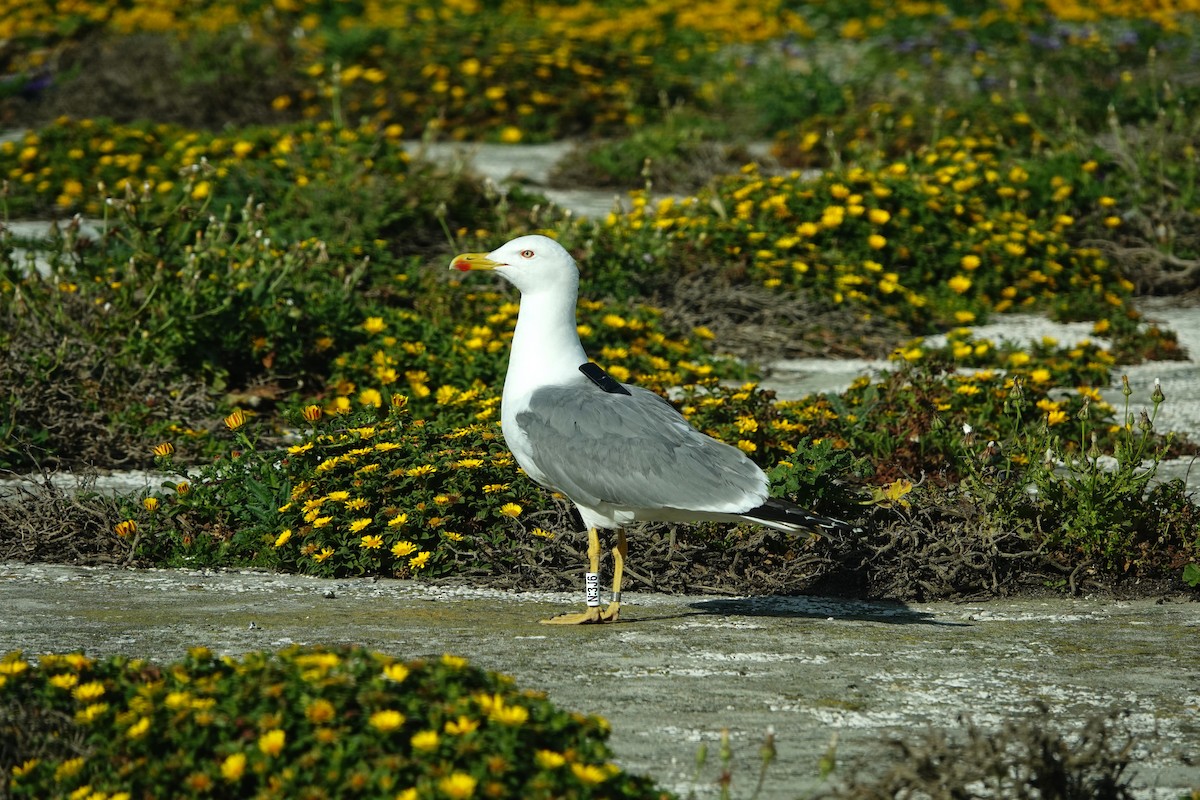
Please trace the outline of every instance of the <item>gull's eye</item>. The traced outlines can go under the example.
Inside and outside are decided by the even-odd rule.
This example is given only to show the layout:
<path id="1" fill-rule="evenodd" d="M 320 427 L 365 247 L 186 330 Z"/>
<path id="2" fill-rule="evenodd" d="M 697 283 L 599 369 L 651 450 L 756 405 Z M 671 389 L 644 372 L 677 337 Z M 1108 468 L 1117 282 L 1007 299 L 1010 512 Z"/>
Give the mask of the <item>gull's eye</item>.
<path id="1" fill-rule="evenodd" d="M 525 249 L 520 252 L 520 256 L 527 259 L 534 257 L 534 251 L 530 249 Z"/>

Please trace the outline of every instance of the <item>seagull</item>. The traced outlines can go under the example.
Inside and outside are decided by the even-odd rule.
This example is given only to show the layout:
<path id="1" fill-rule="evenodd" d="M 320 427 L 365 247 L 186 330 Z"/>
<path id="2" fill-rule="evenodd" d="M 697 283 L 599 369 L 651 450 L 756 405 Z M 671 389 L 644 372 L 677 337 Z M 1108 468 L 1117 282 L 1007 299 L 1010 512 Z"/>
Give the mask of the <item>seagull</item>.
<path id="1" fill-rule="evenodd" d="M 636 521 L 698 522 L 703 521 L 750 522 L 788 532 L 861 532 L 845 522 L 820 516 L 781 499 L 768 497 L 768 476 L 739 449 L 698 431 L 666 400 L 652 391 L 615 380 L 587 357 L 577 332 L 576 309 L 580 274 L 573 256 L 556 241 L 543 235 L 526 235 L 512 240 L 488 253 L 465 253 L 453 257 L 450 268 L 458 271 L 494 271 L 520 291 L 521 299 L 502 396 L 501 419 L 502 434 L 518 465 L 538 484 L 573 501 L 588 532 L 585 611 L 559 615 L 543 623 L 564 624 L 615 622 L 619 615 L 623 571 L 628 549 L 624 527 Z M 612 601 L 601 610 L 599 586 L 600 529 L 614 530 Z"/>

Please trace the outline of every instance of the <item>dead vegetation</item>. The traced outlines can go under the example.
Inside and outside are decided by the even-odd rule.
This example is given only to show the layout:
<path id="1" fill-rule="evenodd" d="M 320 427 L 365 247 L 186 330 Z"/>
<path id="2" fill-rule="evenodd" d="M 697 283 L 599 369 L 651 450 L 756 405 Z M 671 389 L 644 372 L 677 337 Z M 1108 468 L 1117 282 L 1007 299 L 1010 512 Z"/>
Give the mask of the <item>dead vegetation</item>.
<path id="1" fill-rule="evenodd" d="M 102 312 L 82 300 L 62 300 L 63 316 L 53 320 L 14 303 L 0 320 L 8 335 L 0 335 L 0 407 L 7 409 L 0 424 L 13 432 L 0 445 L 0 464 L 14 468 L 34 465 L 125 469 L 148 466 L 154 461 L 146 443 L 149 428 L 171 422 L 198 429 L 218 419 L 213 395 L 199 378 L 183 377 L 152 362 L 133 364 L 120 352 L 121 345 L 112 336 L 79 334 L 78 329 L 90 327 L 89 317 Z"/>
<path id="2" fill-rule="evenodd" d="M 60 563 L 88 566 L 133 566 L 133 545 L 113 534 L 113 521 L 119 518 L 119 498 L 94 491 L 95 475 L 79 475 L 79 485 L 66 488 L 57 479 L 74 476 L 44 472 L 35 477 L 10 478 L 0 485 L 0 561 Z"/>
<path id="3" fill-rule="evenodd" d="M 931 730 L 910 739 L 896 739 L 891 742 L 893 754 L 884 773 L 874 776 L 856 774 L 836 790 L 820 795 L 825 800 L 956 800 L 991 798 L 1010 800 L 1132 800 L 1131 775 L 1137 742 L 1125 721 L 1125 711 L 1088 716 L 1075 733 L 1062 734 L 1063 719 L 1039 701 L 1033 714 L 1011 718 L 994 731 L 965 718 L 962 731 Z"/>
<path id="4" fill-rule="evenodd" d="M 707 327 L 721 344 L 722 352 L 757 363 L 769 363 L 778 359 L 815 357 L 836 358 L 883 358 L 908 336 L 899 325 L 877 317 L 869 319 L 851 308 L 820 302 L 804 294 L 774 291 L 763 286 L 735 281 L 721 274 L 721 266 L 700 267 L 679 279 L 652 302 L 664 309 L 663 324 L 676 330 L 690 331 L 699 326 Z"/>

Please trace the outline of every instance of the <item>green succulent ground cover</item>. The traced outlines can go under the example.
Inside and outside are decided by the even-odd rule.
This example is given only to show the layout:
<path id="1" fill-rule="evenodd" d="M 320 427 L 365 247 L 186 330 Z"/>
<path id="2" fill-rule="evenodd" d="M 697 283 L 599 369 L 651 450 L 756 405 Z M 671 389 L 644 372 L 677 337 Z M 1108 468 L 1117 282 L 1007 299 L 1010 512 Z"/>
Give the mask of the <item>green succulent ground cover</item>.
<path id="1" fill-rule="evenodd" d="M 511 290 L 476 276 L 463 285 L 445 275 L 451 252 L 489 249 L 520 232 L 549 232 L 577 254 L 585 272 L 579 331 L 590 354 L 614 375 L 666 392 L 697 427 L 737 445 L 769 470 L 776 491 L 867 528 L 860 541 L 800 541 L 751 529 L 701 526 L 689 535 L 682 567 L 671 530 L 649 527 L 640 536 L 651 588 L 689 590 L 700 580 L 735 591 L 839 591 L 909 599 L 1200 581 L 1200 518 L 1183 482 L 1154 480 L 1158 461 L 1195 448 L 1155 429 L 1161 390 L 1120 383 L 1123 364 L 1184 356 L 1171 333 L 1147 324 L 1133 304 L 1138 293 L 1193 290 L 1197 272 L 1195 7 L 1120 3 L 672 3 L 617 4 L 213 2 L 178 8 L 163 3 L 14 3 L 2 17 L 0 120 L 26 128 L 0 144 L 3 219 L 58 218 L 48 243 L 0 237 L 0 468 L 145 467 L 161 473 L 161 487 L 137 496 L 64 495 L 46 487 L 0 507 L 3 557 L 171 565 L 252 565 L 324 575 L 465 576 L 512 586 L 568 587 L 573 524 L 566 503 L 537 489 L 516 469 L 498 434 L 499 390 L 517 305 Z M 564 214 L 521 186 L 496 187 L 405 153 L 407 137 L 525 142 L 586 135 L 558 180 L 631 188 L 630 209 L 592 220 Z M 166 704 L 181 673 L 276 669 L 285 694 L 308 684 L 294 653 L 229 662 L 191 658 L 172 679 L 160 666 L 85 663 L 129 703 L 109 710 L 121 735 L 197 709 Z M 470 796 L 490 781 L 533 781 L 550 794 L 589 796 L 555 759 L 512 749 L 464 768 L 413 762 L 417 796 Z M 781 401 L 755 383 L 762 358 L 827 351 L 893 357 L 896 370 L 856 381 L 846 392 Z M 982 339 L 963 328 L 1015 310 L 1094 324 L 1090 340 L 1022 345 Z M 124 761 L 74 768 L 65 752 L 28 767 L 29 749 L 14 763 L 31 791 L 111 779 Z M 249 759 L 271 760 L 261 738 L 277 728 L 290 748 L 321 726 L 300 720 L 239 723 Z M 341 776 L 377 782 L 404 757 L 358 740 Z M 229 791 L 225 751 L 178 773 Z M 750 139 L 768 139 L 781 168 L 742 165 Z M 597 784 L 629 798 L 653 789 L 608 771 Z M 26 687 L 40 698 L 61 690 L 52 659 Z M 378 672 L 378 656 L 339 654 L 342 667 Z M 297 775 L 254 771 L 275 792 Z M 31 677 L 6 660 L 9 688 Z M 354 700 L 374 714 L 385 696 Z M 1127 389 L 1115 407 L 1098 390 Z"/>
<path id="2" fill-rule="evenodd" d="M 157 796 L 168 786 L 173 797 L 247 797 L 318 798 L 351 796 L 405 798 L 536 797 L 665 798 L 647 779 L 629 775 L 611 762 L 607 724 L 602 718 L 561 711 L 537 692 L 518 690 L 507 676 L 483 671 L 454 656 L 405 662 L 357 648 L 295 648 L 220 659 L 204 648 L 194 648 L 183 659 L 164 665 L 124 656 L 99 661 L 77 654 L 42 657 L 36 667 L 15 653 L 0 661 L 1 724 L 8 735 L 0 747 L 0 762 L 8 768 L 0 785 L 10 797 L 131 798 Z"/>

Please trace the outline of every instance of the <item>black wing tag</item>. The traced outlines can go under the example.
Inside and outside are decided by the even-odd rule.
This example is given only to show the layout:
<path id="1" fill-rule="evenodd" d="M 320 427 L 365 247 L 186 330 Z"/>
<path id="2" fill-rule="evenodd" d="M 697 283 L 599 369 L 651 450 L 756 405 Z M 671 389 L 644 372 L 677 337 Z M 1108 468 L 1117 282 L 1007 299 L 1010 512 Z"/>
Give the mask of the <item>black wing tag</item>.
<path id="1" fill-rule="evenodd" d="M 630 391 L 595 363 L 589 362 L 579 366 L 578 370 L 605 392 L 616 394 L 632 395 Z"/>

